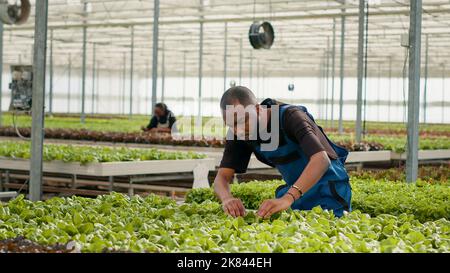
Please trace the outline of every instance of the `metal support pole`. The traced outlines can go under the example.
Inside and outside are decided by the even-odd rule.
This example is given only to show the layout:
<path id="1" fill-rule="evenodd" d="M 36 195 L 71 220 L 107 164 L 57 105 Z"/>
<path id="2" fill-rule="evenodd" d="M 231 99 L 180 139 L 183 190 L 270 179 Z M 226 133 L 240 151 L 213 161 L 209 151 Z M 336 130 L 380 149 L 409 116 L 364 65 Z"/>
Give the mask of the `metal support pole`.
<path id="1" fill-rule="evenodd" d="M 343 103 L 344 83 L 344 79 L 345 73 L 344 69 L 345 49 L 345 23 L 346 17 L 342 15 L 341 20 L 341 33 L 340 60 L 340 87 L 339 108 L 339 117 L 338 130 L 339 134 L 343 134 Z M 346 9 L 342 9 L 342 13 L 344 14 Z"/>
<path id="2" fill-rule="evenodd" d="M 162 83 L 161 86 L 161 102 L 164 102 L 165 98 L 165 42 L 163 39 L 162 44 L 162 55 L 161 72 Z"/>
<path id="3" fill-rule="evenodd" d="M 332 54 L 332 58 L 331 87 L 331 118 L 330 116 L 331 128 L 335 127 L 334 126 L 334 106 L 335 96 L 334 98 L 335 92 L 335 65 L 336 45 L 336 20 L 337 19 L 333 18 L 333 35 Z"/>
<path id="4" fill-rule="evenodd" d="M 445 66 L 446 65 L 442 64 L 442 91 L 441 108 L 441 113 L 442 111 L 441 118 L 441 122 L 444 123 L 444 116 L 445 96 Z"/>
<path id="5" fill-rule="evenodd" d="M 130 93 L 129 108 L 130 106 L 129 113 L 129 117 L 131 120 L 133 113 L 133 84 L 134 78 L 133 80 L 134 68 L 134 26 L 131 26 L 131 36 L 130 55 Z"/>
<path id="6" fill-rule="evenodd" d="M 91 104 L 91 112 L 92 116 L 94 114 L 95 100 L 95 90 L 96 72 L 96 43 L 93 43 L 93 51 L 92 70 L 92 85 Z"/>
<path id="7" fill-rule="evenodd" d="M 325 121 L 326 127 L 329 127 L 329 121 L 328 106 L 329 102 L 328 98 L 329 86 L 329 78 L 330 70 L 329 72 L 330 54 L 330 39 L 331 38 L 327 37 L 327 42 L 326 59 L 326 64 L 325 73 L 326 81 L 325 97 Z"/>
<path id="8" fill-rule="evenodd" d="M 428 52 L 429 44 L 429 37 L 427 33 L 426 35 L 426 39 L 425 60 L 425 66 L 424 77 L 424 81 L 423 108 L 423 123 L 426 123 L 427 121 L 427 96 L 428 78 L 428 60 L 429 54 L 428 56 L 429 50 Z"/>
<path id="9" fill-rule="evenodd" d="M 53 110 L 52 105 L 53 107 L 53 72 L 54 74 L 53 65 L 53 29 L 50 29 L 50 66 L 49 85 L 49 114 L 52 115 Z"/>
<path id="10" fill-rule="evenodd" d="M 378 64 L 378 68 L 377 91 L 377 120 L 379 123 L 380 119 L 380 102 L 381 84 L 381 63 Z"/>
<path id="11" fill-rule="evenodd" d="M 99 113 L 99 101 L 100 103 L 99 96 L 100 90 L 99 86 L 100 82 L 100 62 L 97 61 L 96 68 L 96 87 L 95 102 L 96 100 L 95 109 L 95 113 Z"/>
<path id="12" fill-rule="evenodd" d="M 69 52 L 68 63 L 68 81 L 67 98 L 67 112 L 70 112 L 71 93 L 71 80 L 72 66 L 71 55 Z"/>
<path id="13" fill-rule="evenodd" d="M 126 86 L 126 62 L 127 62 L 126 58 L 126 54 L 124 51 L 123 56 L 123 75 L 122 92 L 122 99 L 121 103 L 122 109 L 122 114 L 125 115 L 125 110 Z"/>
<path id="14" fill-rule="evenodd" d="M 148 105 L 150 100 L 149 92 L 149 64 L 147 61 L 145 71 L 145 106 L 146 108 L 145 113 L 148 114 L 148 110 L 152 108 L 150 107 L 152 106 Z"/>
<path id="15" fill-rule="evenodd" d="M 108 179 L 109 185 L 108 189 L 110 193 L 111 192 L 114 190 L 114 178 L 113 176 L 109 176 Z"/>
<path id="16" fill-rule="evenodd" d="M 185 114 L 185 110 L 186 92 L 186 51 L 184 51 L 183 58 L 183 89 L 182 105 L 182 109 L 183 115 Z"/>
<path id="17" fill-rule="evenodd" d="M 252 82 L 253 84 L 253 49 L 251 49 L 250 52 L 250 63 L 249 80 L 249 88 L 252 89 L 253 87 Z"/>
<path id="18" fill-rule="evenodd" d="M 154 107 L 156 103 L 157 99 L 157 92 L 158 62 L 158 50 L 159 28 L 159 0 L 154 0 L 154 7 L 153 26 L 153 30 L 152 61 L 152 101 L 151 99 L 152 104 L 151 108 L 153 114 Z"/>
<path id="19" fill-rule="evenodd" d="M 322 99 L 323 95 L 323 89 L 322 82 L 323 74 L 323 70 L 322 65 L 323 67 L 323 61 L 321 60 L 319 64 L 319 66 L 318 70 L 319 74 L 317 78 L 318 80 L 318 92 L 317 90 L 318 98 L 317 103 L 318 115 L 320 119 L 323 119 Z"/>
<path id="20" fill-rule="evenodd" d="M 257 63 L 256 80 L 256 87 L 255 94 L 257 99 L 259 98 L 260 90 L 259 91 L 260 87 L 259 81 L 260 79 L 260 62 L 258 58 Z"/>
<path id="21" fill-rule="evenodd" d="M 48 9 L 48 0 L 42 0 L 35 3 L 35 21 L 34 44 L 34 53 L 33 72 L 34 76 L 32 100 L 32 120 L 31 143 L 30 179 L 29 186 L 29 199 L 32 201 L 37 201 L 41 199 L 42 192 L 43 156 L 44 124 L 45 92 L 45 77 L 46 57 L 47 35 Z"/>
<path id="22" fill-rule="evenodd" d="M 202 112 L 201 108 L 202 88 L 202 78 L 203 58 L 203 21 L 200 21 L 199 32 L 199 58 L 198 79 L 198 89 L 199 87 L 198 94 L 198 108 L 197 121 L 197 125 L 200 126 L 202 125 L 202 115 L 201 117 Z M 202 12 L 203 8 L 203 0 L 201 0 L 201 8 L 200 12 Z M 201 16 L 201 19 L 203 19 L 203 16 Z"/>
<path id="23" fill-rule="evenodd" d="M 388 103 L 388 122 L 390 122 L 391 118 L 391 107 L 392 89 L 392 56 L 390 56 L 389 59 L 389 75 L 388 73 L 389 81 L 389 85 L 388 90 L 389 94 Z"/>
<path id="24" fill-rule="evenodd" d="M 365 13 L 365 0 L 359 0 L 359 13 L 358 26 L 359 30 L 358 31 L 358 49 L 357 72 L 357 107 L 355 133 L 356 142 L 358 143 L 361 141 L 362 129 L 362 102 L 363 80 L 364 64 L 363 60 L 364 52 L 364 35 L 365 29 L 364 31 Z"/>
<path id="25" fill-rule="evenodd" d="M 242 85 L 242 65 L 243 53 L 242 55 L 243 45 L 242 38 L 240 38 L 240 45 L 239 62 L 239 85 Z"/>
<path id="26" fill-rule="evenodd" d="M 81 109 L 81 123 L 84 124 L 85 122 L 85 105 L 86 85 L 86 52 L 87 32 L 87 28 L 85 25 L 83 28 L 83 42 L 82 48 L 83 46 L 82 61 L 82 88 Z M 86 18 L 87 14 L 87 2 L 84 2 L 84 15 Z"/>
<path id="27" fill-rule="evenodd" d="M 422 9 L 422 0 L 410 0 L 410 12 L 409 53 L 410 59 L 409 59 L 408 110 L 408 127 L 406 169 L 406 178 L 407 182 L 412 183 L 417 180 L 418 168 L 418 155 L 419 133 L 419 122 L 420 100 L 420 90 L 421 46 Z"/>
<path id="28" fill-rule="evenodd" d="M 227 50 L 228 30 L 228 26 L 227 22 L 225 22 L 224 37 L 224 78 L 223 87 L 224 93 L 227 89 Z"/>
<path id="29" fill-rule="evenodd" d="M 2 80 L 3 76 L 3 41 L 4 27 L 2 22 L 0 22 L 0 126 L 2 126 L 2 102 L 3 88 L 3 84 Z"/>

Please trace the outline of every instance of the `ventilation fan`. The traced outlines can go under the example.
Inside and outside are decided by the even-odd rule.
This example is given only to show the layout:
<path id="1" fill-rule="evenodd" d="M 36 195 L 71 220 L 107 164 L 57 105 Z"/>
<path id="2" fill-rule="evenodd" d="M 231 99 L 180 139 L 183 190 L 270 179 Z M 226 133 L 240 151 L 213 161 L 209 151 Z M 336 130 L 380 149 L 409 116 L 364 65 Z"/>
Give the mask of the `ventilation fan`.
<path id="1" fill-rule="evenodd" d="M 0 20 L 5 24 L 14 25 L 12 24 L 19 25 L 25 23 L 29 17 L 30 13 L 31 6 L 29 0 L 20 0 L 20 4 L 17 4 L 17 0 L 15 4 L 11 4 L 6 0 L 0 0 Z"/>
<path id="2" fill-rule="evenodd" d="M 263 48 L 266 49 L 270 49 L 270 48 L 273 44 L 275 36 L 274 35 L 274 31 L 272 25 L 268 22 L 258 23 L 260 22 L 255 22 L 250 26 L 249 35 L 249 39 L 251 44 L 254 49 L 259 49 Z"/>
<path id="3" fill-rule="evenodd" d="M 294 87 L 294 83 L 293 85 L 292 83 L 288 85 L 288 91 L 292 91 L 290 92 L 294 91 L 295 85 Z"/>

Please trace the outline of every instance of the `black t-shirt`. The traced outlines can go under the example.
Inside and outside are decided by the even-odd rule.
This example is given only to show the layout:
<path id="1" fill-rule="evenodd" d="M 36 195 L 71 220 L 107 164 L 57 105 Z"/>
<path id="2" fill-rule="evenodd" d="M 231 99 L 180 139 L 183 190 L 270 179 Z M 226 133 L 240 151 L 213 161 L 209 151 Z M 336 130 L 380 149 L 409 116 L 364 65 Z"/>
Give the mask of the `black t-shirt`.
<path id="1" fill-rule="evenodd" d="M 306 156 L 310 157 L 315 154 L 322 151 L 326 151 L 330 159 L 337 159 L 337 154 L 328 142 L 325 136 L 314 121 L 311 120 L 308 115 L 297 107 L 291 107 L 286 110 L 284 116 L 283 115 L 284 132 L 289 138 L 299 144 L 300 147 Z M 236 140 L 227 140 L 226 142 L 222 160 L 220 164 L 220 168 L 229 168 L 234 169 L 236 173 L 245 173 L 247 169 L 251 156 L 254 151 L 250 141 Z M 276 104 L 282 105 L 283 103 L 270 99 L 266 99 L 260 104 L 269 106 Z M 256 154 L 255 155 L 258 160 L 269 165 L 271 164 Z M 284 144 L 283 138 L 280 133 L 280 145 Z"/>

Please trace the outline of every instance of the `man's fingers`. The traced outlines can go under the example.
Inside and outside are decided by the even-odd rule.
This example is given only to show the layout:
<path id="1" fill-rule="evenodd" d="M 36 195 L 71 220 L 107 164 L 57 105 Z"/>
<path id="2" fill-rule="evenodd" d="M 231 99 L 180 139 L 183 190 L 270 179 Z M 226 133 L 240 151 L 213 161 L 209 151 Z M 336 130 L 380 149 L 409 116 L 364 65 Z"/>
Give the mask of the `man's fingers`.
<path id="1" fill-rule="evenodd" d="M 258 211 L 258 215 L 261 217 L 263 217 L 267 212 L 270 208 L 272 203 L 271 201 L 267 200 L 265 201 L 264 201 L 260 207 L 260 209 Z"/>
<path id="2" fill-rule="evenodd" d="M 238 202 L 234 202 L 233 205 L 233 207 L 235 214 L 236 217 L 241 216 L 242 216 L 239 206 L 239 203 Z"/>
<path id="3" fill-rule="evenodd" d="M 232 208 L 234 212 L 236 217 L 239 216 L 243 216 L 242 209 L 242 205 L 240 201 L 238 200 L 233 200 L 230 204 L 230 205 Z"/>
<path id="4" fill-rule="evenodd" d="M 226 213 L 234 217 L 243 216 L 245 215 L 245 209 L 243 205 L 241 200 L 237 199 L 231 199 L 233 200 L 229 200 L 223 203 L 223 208 Z"/>
<path id="5" fill-rule="evenodd" d="M 273 211 L 275 207 L 276 206 L 272 203 L 268 206 L 270 207 L 267 207 L 263 216 L 261 217 L 266 218 L 270 217 L 271 213 L 271 211 Z"/>
<path id="6" fill-rule="evenodd" d="M 230 204 L 226 204 L 223 206 L 225 213 L 227 213 L 229 215 L 234 217 L 234 211 L 231 205 Z"/>
<path id="7" fill-rule="evenodd" d="M 236 215 L 234 207 L 232 203 L 231 202 L 228 206 L 229 212 L 230 210 L 230 215 L 234 217 L 236 217 Z"/>
<path id="8" fill-rule="evenodd" d="M 264 201 L 261 205 L 259 209 L 258 210 L 258 214 L 259 216 L 263 216 L 265 214 L 266 210 L 267 209 L 265 209 L 267 205 L 266 201 Z"/>
<path id="9" fill-rule="evenodd" d="M 278 207 L 277 206 L 273 206 L 266 214 L 264 217 L 264 218 L 268 218 L 278 211 Z"/>
<path id="10" fill-rule="evenodd" d="M 224 206 L 223 209 L 226 214 L 231 215 L 230 211 L 227 206 Z"/>
<path id="11" fill-rule="evenodd" d="M 244 216 L 246 212 L 245 209 L 245 208 L 241 201 L 239 201 L 239 210 L 241 214 L 241 216 Z"/>

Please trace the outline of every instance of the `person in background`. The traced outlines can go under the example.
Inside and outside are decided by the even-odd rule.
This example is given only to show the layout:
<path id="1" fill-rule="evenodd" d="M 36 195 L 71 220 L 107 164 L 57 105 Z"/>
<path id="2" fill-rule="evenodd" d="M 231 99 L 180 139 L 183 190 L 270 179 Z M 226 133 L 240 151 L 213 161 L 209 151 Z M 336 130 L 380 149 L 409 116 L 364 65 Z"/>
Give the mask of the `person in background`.
<path id="1" fill-rule="evenodd" d="M 154 109 L 154 114 L 151 119 L 149 123 L 146 127 L 142 126 L 141 128 L 143 131 L 152 132 L 171 133 L 172 128 L 176 122 L 176 118 L 172 111 L 169 110 L 166 104 L 162 103 L 156 103 Z"/>

